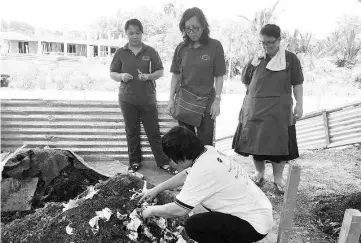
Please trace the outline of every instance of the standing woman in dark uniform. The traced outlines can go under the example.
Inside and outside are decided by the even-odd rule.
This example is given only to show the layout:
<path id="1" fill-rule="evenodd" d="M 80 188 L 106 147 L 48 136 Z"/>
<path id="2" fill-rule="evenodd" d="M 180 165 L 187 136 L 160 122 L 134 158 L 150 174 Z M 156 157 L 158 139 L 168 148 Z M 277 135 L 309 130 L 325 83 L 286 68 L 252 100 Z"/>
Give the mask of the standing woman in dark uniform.
<path id="1" fill-rule="evenodd" d="M 123 47 L 118 49 L 115 54 L 110 67 L 110 75 L 113 80 L 120 82 L 119 93 L 119 103 L 124 117 L 129 157 L 129 172 L 136 172 L 140 167 L 141 158 L 140 135 L 140 121 L 142 122 L 157 164 L 161 169 L 171 174 L 176 174 L 175 170 L 169 166 L 169 160 L 162 150 L 161 138 L 159 126 L 155 84 L 154 81 L 163 76 L 163 65 L 158 53 L 154 48 L 146 45 L 142 42 L 143 27 L 140 21 L 136 19 L 126 21 L 125 30 L 128 37 L 128 43 Z"/>
<path id="2" fill-rule="evenodd" d="M 303 115 L 303 75 L 301 66 L 299 60 L 295 54 L 285 50 L 280 44 L 281 29 L 276 25 L 268 24 L 263 27 L 260 32 L 261 43 L 264 50 L 264 55 L 260 56 L 255 56 L 244 68 L 242 74 L 242 81 L 247 87 L 247 92 L 241 109 L 238 128 L 234 136 L 232 147 L 236 153 L 246 156 L 252 155 L 255 167 L 255 173 L 252 179 L 260 186 L 264 184 L 265 160 L 272 162 L 274 178 L 274 185 L 277 192 L 284 193 L 282 177 L 285 162 L 299 157 L 296 135 L 295 122 Z M 295 107 L 293 108 L 292 92 L 296 101 Z"/>
<path id="3" fill-rule="evenodd" d="M 222 45 L 219 41 L 209 37 L 210 32 L 208 23 L 204 14 L 201 9 L 195 7 L 186 10 L 183 15 L 179 24 L 179 28 L 183 36 L 184 41 L 177 46 L 174 55 L 170 71 L 173 73 L 171 83 L 170 96 L 168 106 L 169 111 L 173 116 L 179 101 L 184 102 L 180 105 L 186 108 L 184 111 L 201 106 L 198 104 L 192 105 L 190 101 L 184 98 L 178 99 L 180 88 L 185 93 L 191 96 L 196 96 L 200 98 L 206 97 L 207 101 L 203 105 L 204 110 L 194 112 L 194 117 L 190 111 L 189 116 L 185 115 L 187 119 L 178 119 L 179 125 L 184 126 L 196 133 L 199 139 L 206 145 L 213 145 L 214 127 L 214 121 L 220 113 L 220 103 L 223 84 L 223 77 L 226 72 L 224 53 Z M 199 124 L 189 123 L 200 114 L 201 118 L 198 118 Z"/>

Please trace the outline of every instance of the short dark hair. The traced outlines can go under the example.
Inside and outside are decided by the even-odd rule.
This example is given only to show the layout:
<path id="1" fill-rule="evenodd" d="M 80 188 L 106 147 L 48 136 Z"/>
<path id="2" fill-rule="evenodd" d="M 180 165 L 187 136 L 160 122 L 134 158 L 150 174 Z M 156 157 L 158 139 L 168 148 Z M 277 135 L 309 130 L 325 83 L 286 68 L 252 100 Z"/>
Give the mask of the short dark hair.
<path id="1" fill-rule="evenodd" d="M 128 20 L 125 24 L 125 26 L 124 30 L 127 31 L 130 26 L 130 25 L 138 27 L 142 34 L 143 32 L 143 26 L 141 22 L 137 19 L 132 19 Z"/>
<path id="2" fill-rule="evenodd" d="M 281 35 L 281 31 L 280 27 L 274 24 L 268 24 L 264 26 L 263 26 L 260 32 L 261 35 L 263 35 L 276 38 L 276 39 L 280 38 Z"/>
<path id="3" fill-rule="evenodd" d="M 194 161 L 205 149 L 205 148 L 202 142 L 192 131 L 185 127 L 181 126 L 176 126 L 169 130 L 162 138 L 162 145 L 164 153 L 177 164 L 179 160 L 180 161 L 184 161 L 185 159 Z"/>
<path id="4" fill-rule="evenodd" d="M 189 20 L 191 18 L 195 16 L 200 23 L 203 29 L 203 32 L 200 38 L 199 43 L 202 44 L 208 44 L 209 36 L 210 34 L 209 25 L 205 16 L 202 10 L 196 7 L 194 7 L 186 10 L 183 14 L 179 24 L 179 28 L 183 36 L 183 41 L 187 44 L 191 42 L 191 40 L 185 31 L 185 22 Z"/>

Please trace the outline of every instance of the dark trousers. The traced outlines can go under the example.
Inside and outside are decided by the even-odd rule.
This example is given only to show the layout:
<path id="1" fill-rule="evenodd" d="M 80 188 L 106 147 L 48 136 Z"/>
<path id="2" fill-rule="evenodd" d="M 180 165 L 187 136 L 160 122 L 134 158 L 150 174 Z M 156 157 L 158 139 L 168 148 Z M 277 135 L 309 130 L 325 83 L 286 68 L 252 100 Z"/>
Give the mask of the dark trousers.
<path id="1" fill-rule="evenodd" d="M 217 212 L 208 212 L 196 214 L 188 218 L 185 223 L 185 229 L 188 236 L 199 243 L 251 243 L 256 242 L 262 239 L 266 236 L 259 233 L 247 222 L 235 216 L 229 214 L 225 214 Z"/>
<path id="2" fill-rule="evenodd" d="M 144 105 L 134 105 L 126 102 L 120 101 L 120 105 L 122 113 L 124 118 L 126 135 L 128 148 L 129 162 L 130 165 L 141 162 L 141 156 L 140 133 L 140 120 L 142 123 L 145 131 L 157 164 L 158 166 L 169 165 L 169 160 L 164 153 L 162 148 L 161 137 L 158 120 L 158 110 L 156 104 Z"/>
<path id="3" fill-rule="evenodd" d="M 180 121 L 178 121 L 179 125 L 182 126 L 186 127 L 192 131 L 192 132 L 196 133 L 198 138 L 202 141 L 204 145 L 208 145 L 213 146 L 214 128 L 214 121 L 211 117 L 210 113 L 206 112 L 203 117 L 201 122 L 200 126 L 196 128 L 190 125 Z"/>

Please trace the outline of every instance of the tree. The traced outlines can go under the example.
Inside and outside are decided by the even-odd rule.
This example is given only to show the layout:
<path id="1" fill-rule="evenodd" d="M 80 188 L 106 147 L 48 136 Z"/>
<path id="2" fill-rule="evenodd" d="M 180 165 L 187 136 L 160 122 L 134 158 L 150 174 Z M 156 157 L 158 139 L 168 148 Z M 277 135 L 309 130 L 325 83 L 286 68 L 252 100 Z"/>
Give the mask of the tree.
<path id="1" fill-rule="evenodd" d="M 257 54 L 260 48 L 260 45 L 258 45 L 258 35 L 261 29 L 264 25 L 274 21 L 275 19 L 274 12 L 279 3 L 279 0 L 270 8 L 268 8 L 258 11 L 253 18 L 249 18 L 243 15 L 239 15 L 237 16 L 247 21 L 249 25 L 247 27 L 238 22 L 228 23 L 224 23 L 220 28 L 222 33 L 220 36 L 220 41 L 225 45 L 226 60 L 228 68 L 228 79 L 235 75 L 239 74 L 244 65 L 252 58 Z"/>
<path id="2" fill-rule="evenodd" d="M 296 28 L 293 35 L 291 35 L 287 32 L 283 32 L 283 34 L 282 38 L 284 41 L 285 45 L 289 50 L 298 54 L 299 53 L 309 53 L 310 49 L 310 44 L 312 37 L 312 33 L 307 32 L 303 33 L 301 32 Z"/>
<path id="3" fill-rule="evenodd" d="M 29 35 L 33 35 L 35 32 L 35 28 L 31 25 L 26 22 L 20 21 L 10 21 L 10 23 L 8 25 L 8 29 L 9 31 L 13 31 L 23 33 Z"/>
<path id="4" fill-rule="evenodd" d="M 337 51 L 337 60 L 336 62 L 337 66 L 342 67 L 346 66 L 351 67 L 355 65 L 358 61 L 358 57 L 361 52 L 361 20 L 359 16 L 344 16 L 338 21 L 338 26 L 333 35 L 333 40 L 335 43 L 335 47 Z"/>
<path id="5" fill-rule="evenodd" d="M 175 8 L 175 4 L 171 2 L 167 3 L 165 3 L 163 9 L 163 10 L 165 14 L 166 15 L 167 15 L 171 16 L 175 18 L 177 17 L 177 13 Z"/>
<path id="6" fill-rule="evenodd" d="M 113 15 L 106 17 L 102 17 L 95 21 L 91 26 L 91 28 L 97 31 L 102 38 L 107 38 L 109 31 L 114 36 L 121 38 L 126 38 L 124 27 L 127 20 L 134 18 L 138 19 L 143 23 L 144 33 L 143 40 L 158 50 L 163 60 L 170 60 L 173 54 L 175 47 L 181 40 L 180 34 L 178 28 L 178 20 L 183 13 L 182 8 L 178 6 L 176 1 L 172 1 L 164 4 L 163 11 L 157 12 L 152 9 L 144 7 L 140 7 L 131 11 L 125 11 L 118 9 Z"/>
<path id="7" fill-rule="evenodd" d="M 8 24 L 5 20 L 1 19 L 1 22 L 0 31 L 8 31 Z"/>
<path id="8" fill-rule="evenodd" d="M 104 17 L 100 17 L 92 26 L 94 30 L 98 33 L 100 39 L 105 38 L 110 26 L 109 25 L 109 21 L 108 19 Z"/>
<path id="9" fill-rule="evenodd" d="M 268 8 L 258 11 L 253 18 L 254 19 L 250 19 L 243 15 L 238 15 L 238 17 L 240 17 L 248 21 L 251 25 L 251 30 L 258 33 L 264 25 L 268 24 L 273 20 L 275 19 L 274 12 L 279 3 L 279 0 L 271 7 L 273 8 Z"/>

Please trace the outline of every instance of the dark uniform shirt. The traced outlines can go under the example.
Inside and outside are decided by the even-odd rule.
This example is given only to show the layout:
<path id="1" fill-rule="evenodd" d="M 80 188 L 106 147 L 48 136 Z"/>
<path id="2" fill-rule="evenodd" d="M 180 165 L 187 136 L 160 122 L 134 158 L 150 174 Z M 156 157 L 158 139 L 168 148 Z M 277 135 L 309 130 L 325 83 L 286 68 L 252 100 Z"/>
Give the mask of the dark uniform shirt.
<path id="1" fill-rule="evenodd" d="M 119 100 L 122 101 L 137 105 L 144 105 L 156 103 L 156 96 L 155 83 L 151 80 L 143 81 L 139 80 L 138 75 L 138 68 L 142 73 L 147 74 L 152 73 L 158 70 L 163 70 L 163 65 L 159 55 L 157 51 L 153 48 L 144 44 L 143 45 L 141 50 L 135 55 L 128 47 L 128 43 L 123 47 L 118 49 L 115 54 L 110 66 L 110 71 L 120 73 L 128 73 L 133 76 L 133 79 L 126 82 L 121 82 L 119 89 Z"/>
<path id="2" fill-rule="evenodd" d="M 175 74 L 181 74 L 181 85 L 191 92 L 199 96 L 209 96 L 209 101 L 207 105 L 207 111 L 209 111 L 215 97 L 214 81 L 214 77 L 224 76 L 226 72 L 226 68 L 223 48 L 221 43 L 217 40 L 209 38 L 208 44 L 202 45 L 196 49 L 193 46 L 187 45 L 183 42 L 178 45 L 175 51 L 170 71 Z"/>

